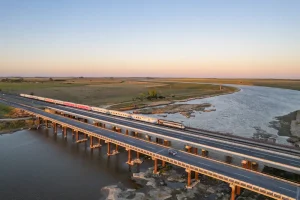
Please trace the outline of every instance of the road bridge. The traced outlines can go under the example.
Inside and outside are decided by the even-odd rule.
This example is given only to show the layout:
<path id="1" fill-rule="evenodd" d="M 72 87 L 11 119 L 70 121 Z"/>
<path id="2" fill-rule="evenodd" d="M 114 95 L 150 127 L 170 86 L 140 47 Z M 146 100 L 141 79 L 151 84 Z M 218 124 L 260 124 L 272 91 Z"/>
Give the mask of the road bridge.
<path id="1" fill-rule="evenodd" d="M 284 152 L 282 152 L 282 146 L 280 153 L 275 149 L 268 146 L 268 148 L 260 146 L 260 143 L 256 146 L 251 145 L 249 146 L 246 140 L 243 144 L 232 141 L 225 141 L 222 139 L 210 138 L 206 136 L 196 135 L 193 133 L 189 133 L 182 130 L 158 126 L 156 125 L 109 115 L 62 106 L 34 100 L 32 101 L 45 106 L 48 106 L 57 111 L 73 116 L 79 117 L 85 120 L 90 119 L 90 121 L 100 125 L 109 126 L 115 130 L 126 133 L 130 132 L 136 136 L 143 137 L 148 137 L 147 139 L 155 138 L 160 140 L 161 143 L 167 142 L 176 148 L 182 149 L 184 144 L 188 144 L 186 146 L 191 153 L 198 153 L 198 149 L 200 149 L 202 155 L 211 157 L 220 160 L 228 162 L 234 157 L 235 164 L 238 164 L 246 162 L 250 165 L 254 162 L 255 164 L 259 163 L 264 165 L 281 169 L 287 171 L 289 171 L 300 174 L 300 151 L 293 149 L 288 149 Z M 29 100 L 18 96 L 14 98 L 23 100 L 24 103 L 28 104 Z M 225 155 L 220 158 L 220 152 Z"/>
<path id="2" fill-rule="evenodd" d="M 124 147 L 128 152 L 128 159 L 127 163 L 132 163 L 131 156 L 131 151 L 135 151 L 141 154 L 151 156 L 154 162 L 154 173 L 157 173 L 157 167 L 158 161 L 168 162 L 168 163 L 185 168 L 187 173 L 187 188 L 191 187 L 192 181 L 191 172 L 195 172 L 196 175 L 194 179 L 197 181 L 199 173 L 211 177 L 221 180 L 230 184 L 232 191 L 231 199 L 233 200 L 240 192 L 240 188 L 244 188 L 276 199 L 289 200 L 299 200 L 297 192 L 299 185 L 297 184 L 286 181 L 256 172 L 233 166 L 219 162 L 210 159 L 184 152 L 180 152 L 175 156 L 168 155 L 168 147 L 152 143 L 120 133 L 94 126 L 90 124 L 61 116 L 49 113 L 42 110 L 24 105 L 6 101 L 2 99 L 1 102 L 24 110 L 37 117 L 37 122 L 39 126 L 42 120 L 48 125 L 50 121 L 54 126 L 54 134 L 57 130 L 57 124 L 61 124 L 65 136 L 67 128 L 72 129 L 72 132 L 76 134 L 76 141 L 79 141 L 79 132 L 83 134 L 86 141 L 90 138 L 90 141 L 95 141 L 92 139 L 104 140 L 108 145 L 108 153 L 110 156 L 110 144 L 118 145 L 115 147 Z"/>

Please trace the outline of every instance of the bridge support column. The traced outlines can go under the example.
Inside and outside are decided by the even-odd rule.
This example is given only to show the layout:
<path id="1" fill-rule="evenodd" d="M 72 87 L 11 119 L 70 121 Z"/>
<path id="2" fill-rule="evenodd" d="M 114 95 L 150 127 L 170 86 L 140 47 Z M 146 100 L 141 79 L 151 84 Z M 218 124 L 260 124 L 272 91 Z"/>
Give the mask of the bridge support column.
<path id="1" fill-rule="evenodd" d="M 188 145 L 186 145 L 185 148 L 186 148 L 188 153 L 191 153 L 191 149 L 192 147 Z"/>
<path id="2" fill-rule="evenodd" d="M 63 127 L 63 134 L 64 138 L 67 138 L 67 127 Z"/>
<path id="3" fill-rule="evenodd" d="M 107 155 L 110 156 L 111 155 L 110 148 L 110 142 L 107 142 Z"/>
<path id="4" fill-rule="evenodd" d="M 166 165 L 166 161 L 162 160 L 162 167 L 165 167 Z"/>
<path id="5" fill-rule="evenodd" d="M 231 200 L 235 200 L 236 194 L 236 186 L 232 184 L 230 185 L 231 189 Z"/>
<path id="6" fill-rule="evenodd" d="M 90 136 L 90 148 L 94 147 L 93 146 L 93 138 L 94 137 Z"/>
<path id="7" fill-rule="evenodd" d="M 103 122 L 103 128 L 106 128 L 106 126 Z"/>
<path id="8" fill-rule="evenodd" d="M 203 149 L 202 150 L 202 157 L 208 157 L 208 151 Z"/>
<path id="9" fill-rule="evenodd" d="M 75 130 L 76 135 L 75 140 L 78 141 L 79 139 L 79 134 L 78 130 Z"/>
<path id="10" fill-rule="evenodd" d="M 187 189 L 191 189 L 191 170 L 190 169 L 186 169 L 187 175 L 187 183 L 186 187 Z"/>
<path id="11" fill-rule="evenodd" d="M 136 154 L 136 158 L 139 159 L 140 155 L 140 153 L 139 152 L 135 152 L 138 154 Z"/>
<path id="12" fill-rule="evenodd" d="M 118 150 L 118 144 L 116 144 L 115 153 L 119 153 Z"/>
<path id="13" fill-rule="evenodd" d="M 131 154 L 131 149 L 126 149 L 128 152 L 128 159 L 127 163 L 128 165 L 132 165 Z"/>
<path id="14" fill-rule="evenodd" d="M 129 132 L 127 129 L 125 134 L 128 135 L 128 131 Z"/>
<path id="15" fill-rule="evenodd" d="M 45 125 L 48 130 L 48 120 L 45 120 Z"/>
<path id="16" fill-rule="evenodd" d="M 195 172 L 195 180 L 198 181 L 199 179 L 198 172 Z"/>
<path id="17" fill-rule="evenodd" d="M 194 154 L 198 155 L 198 148 L 194 148 Z"/>
<path id="18" fill-rule="evenodd" d="M 40 117 L 37 117 L 36 120 L 37 129 L 38 129 L 41 123 L 41 121 Z"/>
<path id="19" fill-rule="evenodd" d="M 152 158 L 154 161 L 154 168 L 153 173 L 156 174 L 158 173 L 158 169 L 157 171 L 158 167 L 157 164 L 158 166 L 157 162 L 157 158 Z"/>
<path id="20" fill-rule="evenodd" d="M 57 134 L 57 124 L 53 122 L 53 133 L 56 134 Z"/>

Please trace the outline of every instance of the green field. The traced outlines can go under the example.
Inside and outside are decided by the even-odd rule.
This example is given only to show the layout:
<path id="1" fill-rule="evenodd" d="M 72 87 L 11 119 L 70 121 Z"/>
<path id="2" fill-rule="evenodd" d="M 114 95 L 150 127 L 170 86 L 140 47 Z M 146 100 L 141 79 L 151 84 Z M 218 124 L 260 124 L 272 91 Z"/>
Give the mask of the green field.
<path id="1" fill-rule="evenodd" d="M 190 82 L 209 83 L 226 84 L 247 85 L 259 86 L 272 87 L 287 89 L 298 90 L 300 90 L 300 80 L 276 79 L 216 79 L 210 78 L 212 79 L 192 78 L 179 78 L 173 79 L 170 78 L 166 79 L 155 79 L 158 81 L 165 81 L 186 82 Z"/>
<path id="2" fill-rule="evenodd" d="M 236 91 L 236 88 L 230 87 L 223 87 L 221 91 L 219 85 L 188 83 L 190 84 L 176 83 L 170 83 L 144 82 L 145 79 L 129 78 L 70 78 L 58 81 L 49 81 L 49 78 L 39 79 L 25 79 L 21 82 L 0 82 L 0 89 L 5 92 L 34 94 L 34 95 L 75 102 L 98 106 L 102 106 L 113 105 L 112 108 L 117 109 L 123 108 L 144 106 L 149 104 L 164 103 L 164 102 L 168 103 L 174 101 L 194 97 L 202 97 L 230 93 Z M 149 92 L 154 92 L 156 93 L 156 97 L 162 97 L 147 99 Z"/>

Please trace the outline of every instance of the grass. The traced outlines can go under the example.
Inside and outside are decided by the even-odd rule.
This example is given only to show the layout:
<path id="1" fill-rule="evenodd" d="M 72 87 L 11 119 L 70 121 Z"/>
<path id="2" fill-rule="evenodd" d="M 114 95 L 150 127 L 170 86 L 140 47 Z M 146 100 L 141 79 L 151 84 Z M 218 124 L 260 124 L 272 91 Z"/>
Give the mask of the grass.
<path id="1" fill-rule="evenodd" d="M 300 80 L 279 79 L 216 79 L 210 78 L 212 79 L 192 78 L 175 78 L 173 79 L 170 78 L 166 79 L 155 79 L 156 81 L 159 80 L 164 82 L 165 81 L 187 82 L 211 83 L 223 84 L 227 84 L 248 85 L 261 86 L 270 87 L 281 88 L 285 89 L 300 90 Z"/>
<path id="2" fill-rule="evenodd" d="M 1 132 L 8 131 L 12 131 L 23 128 L 28 128 L 33 125 L 33 121 L 31 120 L 18 120 L 18 121 L 2 122 L 0 122 L 0 130 Z"/>
<path id="3" fill-rule="evenodd" d="M 34 79 L 24 78 L 24 81 L 19 83 L 5 82 L 0 82 L 0 89 L 5 92 L 18 93 L 25 93 L 29 94 L 33 91 L 34 95 L 69 101 L 97 106 L 114 105 L 113 108 L 118 109 L 126 107 L 131 107 L 135 105 L 142 106 L 159 102 L 178 100 L 187 98 L 221 94 L 235 91 L 235 88 L 231 87 L 225 87 L 221 91 L 219 86 L 208 84 L 197 84 L 193 83 L 189 84 L 177 83 L 165 83 L 147 82 L 139 81 L 142 79 L 134 78 L 66 78 L 59 81 L 49 81 L 49 78 L 44 78 Z M 165 99 L 153 100 L 151 101 L 146 99 L 142 101 L 135 99 L 143 93 L 146 94 L 150 90 L 156 90 L 161 95 L 165 97 Z"/>
<path id="4" fill-rule="evenodd" d="M 7 106 L 3 104 L 0 104 L 0 118 L 4 118 L 9 115 L 9 113 L 14 109 L 11 107 Z"/>

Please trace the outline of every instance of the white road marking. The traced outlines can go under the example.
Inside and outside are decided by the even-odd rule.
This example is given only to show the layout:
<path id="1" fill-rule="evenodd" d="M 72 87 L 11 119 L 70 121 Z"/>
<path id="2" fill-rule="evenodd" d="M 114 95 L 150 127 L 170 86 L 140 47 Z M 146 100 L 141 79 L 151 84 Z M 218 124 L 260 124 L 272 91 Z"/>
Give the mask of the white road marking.
<path id="1" fill-rule="evenodd" d="M 240 174 L 236 173 L 234 174 L 247 178 L 252 179 L 250 177 Z"/>
<path id="2" fill-rule="evenodd" d="M 150 146 L 146 146 L 151 149 L 156 149 Z"/>
<path id="3" fill-rule="evenodd" d="M 287 191 L 294 192 L 296 192 L 282 187 L 278 187 Z"/>
<path id="4" fill-rule="evenodd" d="M 159 151 L 155 153 L 159 153 L 165 150 L 166 149 L 162 149 Z"/>
<path id="5" fill-rule="evenodd" d="M 198 162 L 199 164 L 204 165 L 210 167 L 210 165 L 202 163 L 203 162 Z"/>

